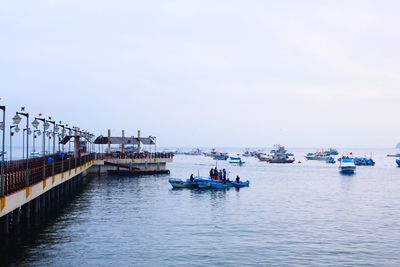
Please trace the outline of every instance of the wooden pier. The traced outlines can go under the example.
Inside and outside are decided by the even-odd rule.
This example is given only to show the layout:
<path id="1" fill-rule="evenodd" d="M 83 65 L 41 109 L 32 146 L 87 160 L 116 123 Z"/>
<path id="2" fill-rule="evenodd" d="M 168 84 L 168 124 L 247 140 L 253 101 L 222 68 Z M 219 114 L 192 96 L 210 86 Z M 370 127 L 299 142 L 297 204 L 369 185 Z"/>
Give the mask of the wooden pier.
<path id="1" fill-rule="evenodd" d="M 93 165 L 95 158 L 95 153 L 83 155 L 79 157 L 71 157 L 63 159 L 56 159 L 49 164 L 47 160 L 50 157 L 42 158 L 29 159 L 29 169 L 26 169 L 27 161 L 25 160 L 6 162 L 4 175 L 5 189 L 4 195 L 0 198 L 0 235 L 7 235 L 23 221 L 26 226 L 32 222 L 36 221 L 40 218 L 42 213 L 47 213 L 53 211 L 64 202 L 74 195 L 81 183 L 89 168 Z M 45 166 L 42 162 L 46 162 Z"/>

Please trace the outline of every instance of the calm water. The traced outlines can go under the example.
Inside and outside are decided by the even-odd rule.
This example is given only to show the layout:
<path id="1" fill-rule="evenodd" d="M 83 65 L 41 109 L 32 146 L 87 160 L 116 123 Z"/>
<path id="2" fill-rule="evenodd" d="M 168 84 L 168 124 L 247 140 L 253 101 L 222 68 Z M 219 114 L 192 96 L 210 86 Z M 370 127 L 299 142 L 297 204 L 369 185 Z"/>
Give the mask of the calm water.
<path id="1" fill-rule="evenodd" d="M 295 155 L 304 163 L 289 165 L 270 165 L 250 158 L 244 167 L 233 167 L 219 161 L 219 167 L 227 167 L 232 178 L 237 174 L 252 181 L 250 187 L 237 190 L 217 191 L 172 190 L 167 177 L 128 178 L 106 177 L 93 177 L 85 190 L 60 216 L 41 231 L 34 242 L 21 249 L 21 254 L 12 261 L 14 266 L 203 266 L 207 265 L 220 266 L 317 265 L 345 266 L 349 265 L 400 266 L 400 169 L 395 167 L 394 159 L 384 157 L 387 153 L 395 151 L 381 150 L 355 151 L 360 155 L 372 153 L 377 163 L 376 167 L 359 167 L 355 176 L 340 176 L 337 167 L 320 162 L 306 162 L 300 157 L 311 150 L 295 150 Z M 187 178 L 191 172 L 206 175 L 215 162 L 208 158 L 202 157 L 177 156 L 174 163 L 169 165 L 172 177 Z"/>

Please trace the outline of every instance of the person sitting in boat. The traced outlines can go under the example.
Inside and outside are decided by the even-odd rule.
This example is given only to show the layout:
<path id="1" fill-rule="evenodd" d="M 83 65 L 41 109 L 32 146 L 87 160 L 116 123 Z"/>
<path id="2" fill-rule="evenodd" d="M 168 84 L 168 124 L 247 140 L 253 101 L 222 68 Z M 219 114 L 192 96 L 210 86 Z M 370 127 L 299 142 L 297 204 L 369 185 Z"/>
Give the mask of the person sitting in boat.
<path id="1" fill-rule="evenodd" d="M 240 183 L 240 178 L 241 177 L 237 176 L 235 181 L 237 182 L 235 183 Z"/>
<path id="2" fill-rule="evenodd" d="M 192 173 L 190 176 L 190 182 L 194 182 L 194 177 Z"/>

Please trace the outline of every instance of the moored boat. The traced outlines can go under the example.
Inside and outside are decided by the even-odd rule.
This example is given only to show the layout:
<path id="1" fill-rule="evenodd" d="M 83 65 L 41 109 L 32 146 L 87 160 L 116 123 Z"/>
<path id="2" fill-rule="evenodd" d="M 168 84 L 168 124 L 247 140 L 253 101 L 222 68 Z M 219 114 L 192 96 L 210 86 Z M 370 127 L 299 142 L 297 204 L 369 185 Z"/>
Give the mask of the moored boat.
<path id="1" fill-rule="evenodd" d="M 357 166 L 374 166 L 375 164 L 374 160 L 371 158 L 361 157 L 357 157 L 355 158 L 354 159 L 354 164 Z"/>
<path id="2" fill-rule="evenodd" d="M 280 145 L 275 145 L 273 149 L 271 150 L 269 155 L 265 156 L 258 156 L 259 160 L 261 161 L 265 161 L 269 163 L 293 163 L 295 160 L 295 158 L 293 154 L 292 153 L 288 153 L 284 146 Z"/>
<path id="3" fill-rule="evenodd" d="M 245 163 L 246 162 L 242 161 L 240 157 L 230 157 L 229 159 L 229 163 L 234 164 L 241 165 Z"/>
<path id="4" fill-rule="evenodd" d="M 213 159 L 216 160 L 226 160 L 230 157 L 227 155 L 216 155 L 218 156 L 214 156 Z"/>
<path id="5" fill-rule="evenodd" d="M 335 164 L 336 162 L 334 158 L 330 156 L 324 161 L 327 163 L 331 164 Z"/>
<path id="6" fill-rule="evenodd" d="M 339 167 L 340 173 L 348 175 L 351 175 L 355 173 L 356 167 L 355 163 L 354 162 L 354 158 L 352 157 L 352 153 L 351 153 L 347 156 L 343 156 L 340 160 L 340 165 Z"/>

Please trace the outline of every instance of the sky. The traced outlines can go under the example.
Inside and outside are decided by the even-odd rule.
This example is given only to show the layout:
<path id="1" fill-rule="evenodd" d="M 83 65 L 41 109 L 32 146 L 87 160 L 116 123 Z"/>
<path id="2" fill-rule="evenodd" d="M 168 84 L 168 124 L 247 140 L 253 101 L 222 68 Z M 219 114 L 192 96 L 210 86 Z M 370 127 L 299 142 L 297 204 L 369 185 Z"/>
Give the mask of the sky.
<path id="1" fill-rule="evenodd" d="M 23 106 L 33 115 L 41 114 L 104 136 L 109 128 L 115 136 L 124 129 L 127 135 L 135 135 L 140 128 L 142 136 L 155 135 L 159 146 L 264 147 L 279 143 L 291 147 L 394 147 L 400 140 L 400 126 L 397 115 L 400 98 L 400 34 L 399 1 L 336 1 L 312 0 L 294 1 L 178 0 L 146 1 L 122 0 L 104 1 L 100 0 L 16 1 L 0 0 L 0 105 L 7 105 L 7 123 L 11 123 L 11 116 Z"/>

